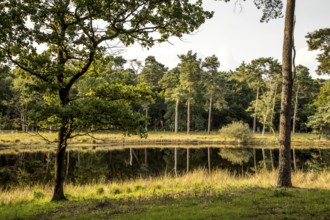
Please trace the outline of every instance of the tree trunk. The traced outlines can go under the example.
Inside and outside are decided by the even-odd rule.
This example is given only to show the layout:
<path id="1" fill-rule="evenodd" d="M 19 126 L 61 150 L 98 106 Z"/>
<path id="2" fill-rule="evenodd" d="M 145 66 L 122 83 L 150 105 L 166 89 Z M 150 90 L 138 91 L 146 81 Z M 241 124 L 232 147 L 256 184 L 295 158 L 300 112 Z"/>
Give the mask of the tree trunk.
<path id="1" fill-rule="evenodd" d="M 265 149 L 263 148 L 262 149 L 263 164 L 263 168 L 266 169 L 267 168 L 266 159 Z"/>
<path id="2" fill-rule="evenodd" d="M 130 166 L 132 166 L 133 160 L 133 149 L 131 148 L 129 148 L 129 162 Z"/>
<path id="3" fill-rule="evenodd" d="M 174 169 L 175 177 L 177 177 L 177 149 L 175 146 L 174 151 Z"/>
<path id="4" fill-rule="evenodd" d="M 190 132 L 190 90 L 189 93 L 187 103 L 187 133 L 189 136 Z"/>
<path id="5" fill-rule="evenodd" d="M 144 162 L 146 166 L 148 165 L 147 154 L 147 148 L 144 149 L 144 153 L 145 159 L 144 157 Z"/>
<path id="6" fill-rule="evenodd" d="M 178 133 L 178 114 L 179 102 L 179 98 L 176 99 L 175 110 L 175 133 Z"/>
<path id="7" fill-rule="evenodd" d="M 270 151 L 270 155 L 271 163 L 272 171 L 276 170 L 275 169 L 274 163 L 273 150 L 272 149 L 268 150 Z"/>
<path id="8" fill-rule="evenodd" d="M 275 113 L 276 98 L 278 85 L 279 84 L 275 82 L 274 96 L 273 99 L 272 111 L 271 116 L 270 122 L 273 126 L 274 111 Z"/>
<path id="9" fill-rule="evenodd" d="M 65 158 L 65 153 L 67 145 L 67 138 L 66 140 L 67 130 L 65 122 L 61 127 L 58 132 L 58 140 L 56 156 L 55 163 L 55 184 L 54 191 L 52 199 L 52 201 L 56 201 L 67 200 L 67 199 L 64 194 L 63 184 L 64 182 L 65 177 L 64 172 L 65 162 L 64 164 Z"/>
<path id="10" fill-rule="evenodd" d="M 296 159 L 296 155 L 295 148 L 293 148 L 292 151 L 293 157 L 293 161 L 294 169 L 296 172 L 297 168 Z"/>
<path id="11" fill-rule="evenodd" d="M 70 153 L 69 152 L 71 151 L 67 151 L 67 155 L 66 168 L 66 178 L 68 175 L 69 170 L 70 158 Z"/>
<path id="12" fill-rule="evenodd" d="M 257 132 L 256 131 L 257 116 L 258 98 L 259 100 L 259 87 L 258 87 L 256 92 L 256 96 L 255 109 L 254 115 L 253 126 L 253 133 Z"/>
<path id="13" fill-rule="evenodd" d="M 208 168 L 210 174 L 211 172 L 211 150 L 209 146 L 207 150 L 208 150 Z"/>
<path id="14" fill-rule="evenodd" d="M 208 122 L 208 134 L 210 134 L 211 130 L 211 123 L 212 109 L 212 100 L 213 102 L 212 98 L 213 100 L 212 94 L 209 101 L 210 103 L 209 102 L 209 107 Z"/>
<path id="15" fill-rule="evenodd" d="M 146 108 L 145 111 L 145 117 L 148 118 L 148 108 Z M 148 120 L 145 125 L 145 131 L 148 131 Z"/>
<path id="16" fill-rule="evenodd" d="M 294 20 L 295 4 L 295 0 L 287 0 L 285 19 L 284 38 L 282 56 L 282 94 L 281 105 L 280 120 L 279 149 L 279 173 L 277 185 L 279 187 L 292 187 L 291 176 L 291 132 L 290 128 L 291 116 L 291 111 L 292 85 L 292 58 L 293 40 Z"/>
<path id="17" fill-rule="evenodd" d="M 190 148 L 187 148 L 186 163 L 186 172 L 188 173 L 189 172 L 190 160 Z"/>
<path id="18" fill-rule="evenodd" d="M 293 124 L 292 133 L 295 134 L 296 122 L 297 118 L 298 106 L 298 98 L 299 90 L 299 86 L 298 84 L 297 89 L 295 95 L 295 100 L 294 111 L 293 120 Z"/>
<path id="19" fill-rule="evenodd" d="M 256 154 L 256 150 L 253 146 L 253 155 L 254 165 L 255 173 L 257 170 L 257 165 Z"/>

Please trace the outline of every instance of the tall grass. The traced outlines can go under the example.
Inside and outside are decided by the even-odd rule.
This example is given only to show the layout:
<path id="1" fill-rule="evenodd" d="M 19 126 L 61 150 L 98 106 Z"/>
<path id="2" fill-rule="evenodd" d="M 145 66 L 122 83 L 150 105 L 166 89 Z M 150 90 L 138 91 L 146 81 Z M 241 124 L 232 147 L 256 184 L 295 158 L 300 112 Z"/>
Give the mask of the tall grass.
<path id="1" fill-rule="evenodd" d="M 142 178 L 120 182 L 114 182 L 110 183 L 104 182 L 83 185 L 65 184 L 65 191 L 68 197 L 72 200 L 81 200 L 93 198 L 126 199 L 144 199 L 169 196 L 174 197 L 201 195 L 217 195 L 218 193 L 235 188 L 241 189 L 254 187 L 271 188 L 276 186 L 277 171 L 262 171 L 252 175 L 240 175 L 231 173 L 226 170 L 214 170 L 209 174 L 207 170 L 203 169 L 199 169 L 194 171 L 177 177 L 177 178 L 165 175 L 161 177 L 147 178 Z M 33 186 L 19 187 L 7 190 L 0 191 L 0 205 L 5 205 L 21 203 L 25 203 L 33 201 L 49 201 L 52 194 L 52 186 L 47 185 L 39 186 Z M 293 173 L 292 177 L 293 185 L 300 188 L 321 189 L 330 189 L 330 171 L 314 172 L 307 172 L 298 171 Z"/>

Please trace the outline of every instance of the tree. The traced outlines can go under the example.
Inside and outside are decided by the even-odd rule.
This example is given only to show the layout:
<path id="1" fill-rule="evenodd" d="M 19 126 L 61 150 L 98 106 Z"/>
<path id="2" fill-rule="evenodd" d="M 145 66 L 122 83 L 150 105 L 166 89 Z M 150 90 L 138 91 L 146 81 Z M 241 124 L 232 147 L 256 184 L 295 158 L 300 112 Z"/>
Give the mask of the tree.
<path id="1" fill-rule="evenodd" d="M 321 88 L 321 89 L 317 98 L 314 104 L 317 108 L 316 113 L 308 118 L 308 126 L 319 132 L 321 138 L 323 133 L 329 134 L 330 132 L 330 84 L 330 80 L 327 80 Z"/>
<path id="2" fill-rule="evenodd" d="M 311 101 L 314 97 L 313 96 L 312 90 L 313 92 L 313 87 L 317 87 L 314 84 L 313 80 L 310 75 L 309 70 L 306 66 L 299 65 L 295 68 L 296 70 L 296 75 L 294 79 L 294 89 L 293 87 L 295 97 L 294 98 L 294 107 L 293 116 L 292 131 L 293 135 L 296 132 L 297 128 L 297 124 L 299 116 L 298 115 L 300 99 L 302 101 L 303 98 L 311 97 Z M 311 102 L 306 102 L 309 103 Z"/>
<path id="3" fill-rule="evenodd" d="M 200 79 L 201 73 L 200 64 L 200 60 L 197 60 L 197 54 L 192 52 L 193 51 L 187 51 L 189 52 L 185 55 L 179 55 L 180 61 L 179 65 L 180 77 L 180 85 L 182 89 L 186 96 L 187 102 L 187 134 L 191 133 L 190 132 L 190 122 L 191 118 L 190 114 L 191 112 L 190 110 L 192 97 L 195 91 Z"/>
<path id="4" fill-rule="evenodd" d="M 154 128 L 156 128 L 160 125 L 162 128 L 163 122 L 163 114 L 165 111 L 165 106 L 164 101 L 160 95 L 161 90 L 161 86 L 159 85 L 159 81 L 161 80 L 163 76 L 168 70 L 165 66 L 157 61 L 154 56 L 148 56 L 145 60 L 145 64 L 141 72 L 138 76 L 138 81 L 146 83 L 150 87 L 154 94 L 155 103 L 151 104 L 152 103 L 142 103 L 144 109 L 147 117 L 150 115 L 151 119 L 152 119 Z"/>
<path id="5" fill-rule="evenodd" d="M 235 73 L 234 78 L 241 82 L 244 81 L 248 83 L 249 87 L 256 91 L 255 100 L 254 104 L 253 105 L 254 112 L 253 117 L 253 133 L 255 133 L 257 128 L 258 110 L 259 98 L 260 92 L 260 88 L 264 86 L 264 83 L 262 77 L 263 72 L 257 67 L 259 62 L 257 61 L 259 60 L 254 60 L 253 63 L 249 64 L 245 64 L 245 62 L 244 62 L 236 69 Z"/>
<path id="6" fill-rule="evenodd" d="M 178 68 L 174 68 L 164 74 L 163 78 L 159 81 L 159 83 L 162 87 L 164 91 L 163 90 L 163 94 L 165 97 L 165 101 L 167 101 L 169 106 L 169 102 L 171 102 L 175 101 L 175 105 L 174 126 L 174 132 L 177 133 L 178 131 L 178 123 L 179 105 L 182 94 L 180 84 L 180 73 Z"/>
<path id="7" fill-rule="evenodd" d="M 56 110 L 58 132 L 55 172 L 55 183 L 53 201 L 66 199 L 63 188 L 64 178 L 64 159 L 67 146 L 67 140 L 73 136 L 75 120 L 74 116 L 78 116 L 79 108 L 86 110 L 83 114 L 87 120 L 92 120 L 96 111 L 92 108 L 87 109 L 82 107 L 91 107 L 91 103 L 99 105 L 97 109 L 117 111 L 118 107 L 123 111 L 126 105 L 121 103 L 117 106 L 108 106 L 106 102 L 101 102 L 97 100 L 72 104 L 76 99 L 73 87 L 85 75 L 95 59 L 105 51 L 110 48 L 114 49 L 118 41 L 127 46 L 136 42 L 145 47 L 150 47 L 156 42 L 164 42 L 171 36 L 181 37 L 185 33 L 191 33 L 207 19 L 212 17 L 212 13 L 203 10 L 201 1 L 194 3 L 187 1 L 169 0 L 160 2 L 156 1 L 111 1 L 100 0 L 96 1 L 69 0 L 49 1 L 24 1 L 1 1 L 0 6 L 1 25 L 6 31 L 1 33 L 0 53 L 5 53 L 7 58 L 14 64 L 36 78 L 38 83 L 45 86 L 45 92 L 52 95 L 52 103 Z M 130 128 L 129 123 L 135 120 L 126 113 L 127 119 L 116 121 L 120 123 L 127 123 L 123 128 L 127 132 L 142 132 L 138 127 L 140 121 L 134 122 Z M 44 52 L 38 54 L 36 44 L 48 46 Z M 159 39 L 151 34 L 156 32 Z M 121 118 L 121 112 L 116 115 Z M 105 117 L 104 120 L 110 119 Z"/>
<path id="8" fill-rule="evenodd" d="M 208 134 L 210 134 L 211 130 L 211 125 L 212 111 L 215 101 L 217 109 L 221 108 L 221 104 L 225 104 L 224 95 L 225 97 L 225 82 L 224 78 L 222 74 L 218 72 L 218 68 L 220 67 L 220 63 L 215 55 L 208 57 L 206 57 L 202 64 L 202 67 L 205 68 L 205 77 L 203 80 L 205 88 L 205 95 L 209 102 L 208 113 Z"/>
<path id="9" fill-rule="evenodd" d="M 11 117 L 11 100 L 13 99 L 14 93 L 12 87 L 12 81 L 14 80 L 14 76 L 12 75 L 9 67 L 4 65 L 0 65 L 0 129 L 6 129 L 10 128 L 12 123 L 10 123 Z"/>
<path id="10" fill-rule="evenodd" d="M 317 61 L 318 59 L 319 65 L 317 71 L 318 74 L 330 74 L 330 28 L 323 28 L 325 29 L 320 29 L 311 33 L 308 33 L 306 36 L 308 45 L 310 50 L 319 50 L 323 52 L 317 56 Z"/>
<path id="11" fill-rule="evenodd" d="M 293 83 L 292 82 L 292 58 L 293 60 L 292 52 L 294 45 L 293 35 L 294 27 L 295 4 L 295 0 L 287 0 L 286 3 L 284 31 L 284 37 L 282 53 L 282 92 L 281 101 L 280 122 L 279 147 L 280 151 L 279 164 L 279 173 L 277 185 L 280 187 L 292 187 L 291 178 L 291 132 L 290 128 L 291 116 L 290 112 L 291 110 L 291 103 Z M 271 19 L 282 17 L 282 12 L 283 4 L 282 0 L 254 0 L 255 6 L 263 11 L 263 15 L 260 21 L 268 21 Z M 225 2 L 229 2 L 231 0 L 224 0 Z"/>
<path id="12" fill-rule="evenodd" d="M 290 127 L 291 121 L 291 104 L 293 83 L 292 70 L 292 64 L 293 59 L 292 52 L 294 45 L 293 35 L 294 29 L 295 0 L 287 0 L 285 16 L 284 35 L 283 47 L 282 54 L 282 90 L 281 103 L 280 120 L 279 149 L 279 174 L 278 179 L 277 186 L 282 187 L 292 187 L 291 176 L 291 131 Z"/>

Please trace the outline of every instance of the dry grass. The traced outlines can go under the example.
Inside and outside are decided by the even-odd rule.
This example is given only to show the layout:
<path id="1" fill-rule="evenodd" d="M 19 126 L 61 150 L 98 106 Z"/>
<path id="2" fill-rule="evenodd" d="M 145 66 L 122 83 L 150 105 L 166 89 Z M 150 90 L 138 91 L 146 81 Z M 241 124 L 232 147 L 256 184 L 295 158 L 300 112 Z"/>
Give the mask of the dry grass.
<path id="1" fill-rule="evenodd" d="M 65 191 L 70 199 L 79 200 L 93 198 L 128 199 L 133 198 L 137 199 L 142 198 L 150 198 L 167 196 L 178 197 L 184 195 L 212 195 L 235 188 L 272 188 L 276 186 L 277 171 L 266 172 L 265 170 L 253 175 L 236 175 L 225 170 L 216 170 L 209 174 L 205 169 L 199 169 L 187 174 L 182 175 L 177 177 L 165 176 L 154 178 L 142 178 L 123 182 L 103 183 L 98 183 L 82 185 L 77 185 L 69 184 L 65 185 Z M 36 200 L 50 200 L 52 193 L 52 186 L 27 186 L 25 187 L 20 187 L 8 190 L 0 191 L 0 204 L 11 204 L 24 203 Z M 295 187 L 313 189 L 330 189 L 330 171 L 314 172 L 303 172 L 299 171 L 292 174 L 292 182 Z"/>

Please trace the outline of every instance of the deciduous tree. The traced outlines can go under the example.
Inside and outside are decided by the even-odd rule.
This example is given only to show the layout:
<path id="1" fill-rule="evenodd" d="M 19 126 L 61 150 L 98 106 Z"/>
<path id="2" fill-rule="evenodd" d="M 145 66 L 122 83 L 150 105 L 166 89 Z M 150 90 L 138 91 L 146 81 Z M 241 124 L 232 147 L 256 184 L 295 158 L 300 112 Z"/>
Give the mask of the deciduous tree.
<path id="1" fill-rule="evenodd" d="M 8 59 L 14 64 L 36 78 L 39 84 L 47 85 L 46 93 L 54 94 L 52 102 L 58 109 L 52 113 L 57 113 L 58 140 L 57 145 L 54 192 L 52 200 L 54 201 L 66 199 L 63 188 L 64 178 L 64 158 L 67 146 L 67 140 L 72 137 L 74 117 L 80 108 L 85 109 L 92 103 L 98 105 L 98 109 L 107 110 L 112 109 L 105 102 L 91 101 L 78 103 L 74 107 L 71 103 L 76 99 L 73 87 L 88 70 L 96 58 L 109 48 L 115 48 L 118 42 L 126 46 L 137 42 L 146 47 L 150 47 L 156 42 L 164 42 L 171 36 L 181 37 L 185 33 L 190 33 L 197 29 L 205 20 L 211 17 L 212 13 L 203 10 L 201 0 L 191 4 L 188 0 L 167 0 L 163 1 L 149 0 L 137 1 L 133 0 L 121 1 L 111 1 L 99 0 L 95 1 L 73 0 L 44 1 L 40 0 L 32 1 L 27 0 L 17 1 L 6 1 L 0 3 L 0 13 L 2 29 L 0 46 L 1 53 L 5 53 Z M 87 120 L 92 119 L 96 112 L 91 108 L 83 114 Z M 38 53 L 36 45 L 44 45 L 48 48 L 43 52 Z M 129 117 L 124 121 L 118 121 L 118 123 L 127 123 L 136 119 Z M 113 111 L 119 110 L 112 106 Z M 135 130 L 133 127 L 126 132 Z M 155 32 L 159 34 L 151 35 Z M 102 118 L 106 120 L 110 118 Z"/>

